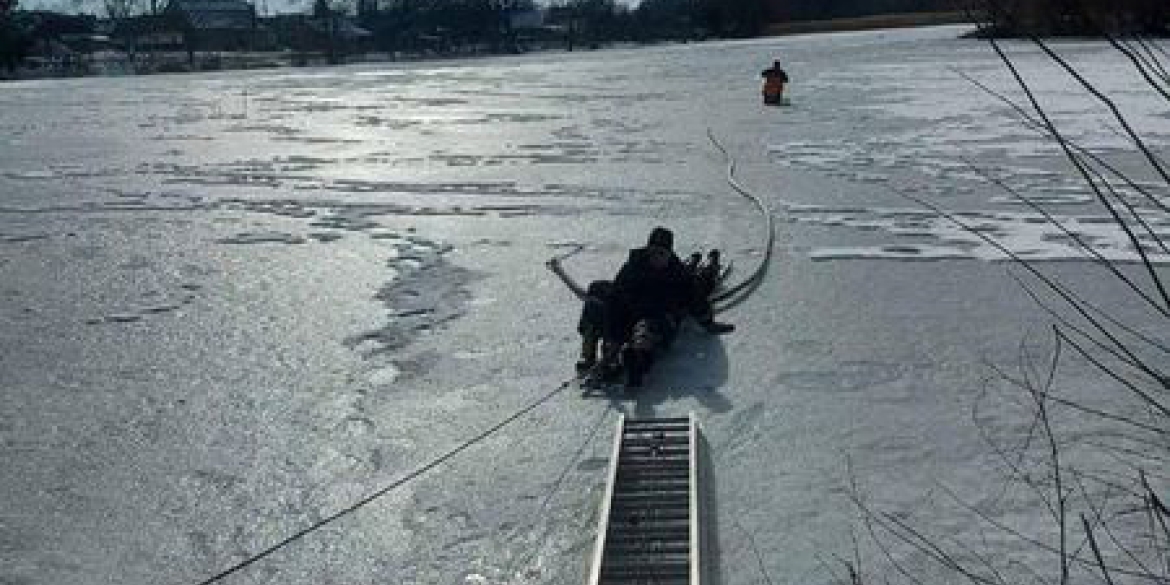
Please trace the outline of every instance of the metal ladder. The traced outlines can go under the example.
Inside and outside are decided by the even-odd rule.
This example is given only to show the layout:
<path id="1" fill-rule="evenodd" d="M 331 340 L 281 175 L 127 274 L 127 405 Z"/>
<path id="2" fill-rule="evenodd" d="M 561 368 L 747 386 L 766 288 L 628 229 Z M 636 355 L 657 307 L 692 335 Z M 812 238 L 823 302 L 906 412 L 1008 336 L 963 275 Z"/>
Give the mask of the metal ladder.
<path id="1" fill-rule="evenodd" d="M 626 419 L 624 415 L 619 417 L 605 498 L 600 513 L 596 546 L 588 585 L 700 585 L 700 534 L 698 488 L 698 428 L 693 414 L 683 418 L 645 419 Z"/>

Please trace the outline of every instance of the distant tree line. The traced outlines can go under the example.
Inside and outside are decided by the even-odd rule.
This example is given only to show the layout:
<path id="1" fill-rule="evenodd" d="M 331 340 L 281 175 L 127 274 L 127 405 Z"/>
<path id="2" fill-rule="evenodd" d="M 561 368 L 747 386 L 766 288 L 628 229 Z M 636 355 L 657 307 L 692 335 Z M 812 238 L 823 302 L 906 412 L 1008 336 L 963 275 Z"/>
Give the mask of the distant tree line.
<path id="1" fill-rule="evenodd" d="M 536 8 L 531 0 L 384 0 L 380 3 L 360 0 L 356 6 L 359 24 L 373 33 L 378 48 L 386 50 L 424 50 L 447 51 L 460 47 L 481 46 L 488 50 L 500 50 L 511 41 L 510 15 L 516 12 Z M 340 12 L 350 12 L 351 8 L 343 4 L 334 8 Z"/>
<path id="2" fill-rule="evenodd" d="M 516 52 L 539 47 L 595 48 L 609 43 L 749 37 L 760 34 L 768 24 L 915 12 L 932 12 L 970 9 L 983 23 L 981 34 L 1002 36 L 1074 34 L 1093 35 L 1121 32 L 1165 34 L 1170 17 L 1170 0 L 643 0 L 633 7 L 617 0 L 555 0 L 549 5 L 531 0 L 314 0 L 309 15 L 324 31 L 324 41 L 316 41 L 332 55 L 373 50 L 409 54 L 459 54 L 493 52 Z M 35 20 L 16 10 L 18 0 L 0 0 L 0 74 L 13 70 L 30 51 L 36 39 L 54 36 L 43 29 L 54 20 L 42 14 Z M 167 0 L 101 0 L 106 18 L 115 23 L 151 25 L 144 20 L 159 14 Z M 354 15 L 363 32 L 348 25 Z M 277 33 L 276 46 L 285 46 Z"/>
<path id="3" fill-rule="evenodd" d="M 1000 36 L 1069 36 L 1100 36 L 1108 34 L 1137 34 L 1165 36 L 1170 32 L 1170 3 L 1166 0 L 978 0 L 976 7 L 986 20 L 980 34 Z"/>
<path id="4" fill-rule="evenodd" d="M 562 46 L 570 49 L 593 48 L 615 42 L 645 42 L 750 37 L 760 34 L 770 22 L 858 16 L 884 12 L 929 10 L 958 0 L 643 0 L 635 6 L 615 0 L 553 0 L 551 4 L 532 0 L 313 0 L 309 15 L 325 27 L 324 40 L 319 42 L 329 53 L 374 50 L 410 54 L 449 54 L 495 52 L 519 52 L 534 46 Z M 0 70 L 13 68 L 27 52 L 37 32 L 14 16 L 16 0 L 0 0 Z M 100 0 L 104 18 L 115 23 L 114 30 L 155 26 L 148 17 L 159 15 L 168 0 Z M 354 32 L 344 22 L 355 14 L 357 24 L 370 34 L 357 45 L 350 43 L 344 49 L 342 37 Z M 530 17 L 539 13 L 543 16 L 534 20 Z"/>
<path id="5" fill-rule="evenodd" d="M 869 16 L 885 14 L 945 11 L 960 10 L 967 4 L 967 0 L 772 0 L 768 2 L 770 19 L 777 22 L 792 21 L 821 20 Z"/>
<path id="6" fill-rule="evenodd" d="M 383 0 L 379 3 L 369 0 L 359 0 L 355 8 L 361 25 L 371 31 L 384 49 L 410 48 L 410 45 L 435 44 L 450 47 L 477 45 L 505 51 L 523 49 L 522 37 L 538 36 L 550 41 L 558 40 L 573 48 L 598 46 L 605 43 L 625 41 L 644 42 L 667 39 L 693 39 L 715 37 L 746 37 L 760 32 L 768 19 L 767 0 L 644 0 L 635 9 L 613 0 L 560 0 L 545 8 L 543 23 L 539 27 L 517 25 L 516 16 L 521 13 L 535 11 L 538 5 L 532 0 Z"/>
<path id="7" fill-rule="evenodd" d="M 31 42 L 29 36 L 19 24 L 16 17 L 17 0 L 0 0 L 0 74 L 13 71 L 26 54 Z"/>

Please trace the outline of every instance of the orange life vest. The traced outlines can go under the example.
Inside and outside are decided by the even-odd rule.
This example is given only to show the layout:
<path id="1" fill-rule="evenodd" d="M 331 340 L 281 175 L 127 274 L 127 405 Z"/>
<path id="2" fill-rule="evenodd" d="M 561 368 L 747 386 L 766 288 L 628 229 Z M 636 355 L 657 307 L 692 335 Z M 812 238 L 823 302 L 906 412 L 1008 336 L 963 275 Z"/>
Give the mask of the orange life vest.
<path id="1" fill-rule="evenodd" d="M 765 78 L 763 89 L 763 94 L 766 96 L 779 96 L 783 94 L 784 86 L 784 82 L 781 76 L 777 75 L 770 75 Z"/>

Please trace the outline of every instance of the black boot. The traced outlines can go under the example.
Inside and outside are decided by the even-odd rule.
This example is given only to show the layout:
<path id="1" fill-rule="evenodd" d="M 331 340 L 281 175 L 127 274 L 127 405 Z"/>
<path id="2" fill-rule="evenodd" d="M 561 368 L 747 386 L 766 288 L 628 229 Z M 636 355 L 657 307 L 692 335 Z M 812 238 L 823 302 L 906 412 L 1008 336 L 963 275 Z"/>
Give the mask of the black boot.
<path id="1" fill-rule="evenodd" d="M 576 364 L 576 370 L 579 375 L 587 373 L 594 368 L 597 362 L 597 346 L 599 341 L 596 337 L 588 336 L 584 336 L 582 340 L 582 345 L 580 357 Z"/>
<path id="2" fill-rule="evenodd" d="M 645 352 L 627 346 L 622 353 L 622 360 L 626 375 L 626 387 L 632 389 L 642 387 L 644 376 L 649 364 Z"/>
<path id="3" fill-rule="evenodd" d="M 599 381 L 604 382 L 613 382 L 621 375 L 620 354 L 620 347 L 613 343 L 609 342 L 603 341 L 601 345 L 601 356 L 595 370 Z"/>
<path id="4" fill-rule="evenodd" d="M 707 333 L 715 335 L 719 335 L 729 333 L 735 330 L 735 326 L 731 324 L 719 322 L 712 320 L 708 320 L 701 323 L 700 324 Z"/>

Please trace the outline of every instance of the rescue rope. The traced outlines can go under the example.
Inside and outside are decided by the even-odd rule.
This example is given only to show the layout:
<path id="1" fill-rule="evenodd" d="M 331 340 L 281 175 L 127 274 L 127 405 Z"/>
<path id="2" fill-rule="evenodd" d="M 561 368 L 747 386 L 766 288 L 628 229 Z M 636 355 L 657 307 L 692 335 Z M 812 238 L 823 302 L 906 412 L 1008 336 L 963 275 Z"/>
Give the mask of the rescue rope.
<path id="1" fill-rule="evenodd" d="M 263 559 L 294 542 L 347 515 L 352 513 L 411 481 L 436 468 L 470 447 L 488 438 L 506 426 L 545 403 L 570 386 L 576 379 L 571 379 L 563 382 L 553 390 L 541 396 L 502 420 L 397 480 L 329 516 L 302 529 L 261 551 L 250 555 L 245 559 L 207 579 L 200 581 L 198 585 L 211 585 Z"/>
<path id="2" fill-rule="evenodd" d="M 466 440 L 413 471 L 323 519 L 304 528 L 210 577 L 198 583 L 198 585 L 212 585 L 262 560 L 306 536 L 352 513 L 440 466 L 474 445 L 482 442 L 525 415 L 547 402 L 573 384 L 575 378 L 563 382 L 551 391 L 539 397 L 500 421 L 474 436 Z M 747 298 L 762 281 L 770 262 L 774 240 L 774 228 L 772 215 L 762 200 L 741 185 L 735 177 L 736 164 L 734 159 L 708 127 L 707 133 L 710 140 L 722 153 L 727 161 L 727 182 L 736 191 L 753 202 L 765 217 L 768 231 L 764 254 L 755 270 L 742 282 L 714 296 L 712 302 L 728 301 L 714 310 L 721 312 L 733 307 Z M 590 443 L 609 410 L 607 406 L 572 459 L 576 460 L 584 448 Z M 567 473 L 566 467 L 541 506 L 545 507 L 558 490 Z M 557 260 L 566 259 L 580 251 L 582 247 L 578 247 L 562 255 Z"/>
<path id="3" fill-rule="evenodd" d="M 708 126 L 707 135 L 711 142 L 723 155 L 727 163 L 726 172 L 726 181 L 731 188 L 754 203 L 766 221 L 767 234 L 765 239 L 764 252 L 755 270 L 741 282 L 716 295 L 711 298 L 712 303 L 722 303 L 714 308 L 715 313 L 721 313 L 737 305 L 750 296 L 763 280 L 771 260 L 775 238 L 774 217 L 762 199 L 740 184 L 736 176 L 736 161 Z"/>
<path id="4" fill-rule="evenodd" d="M 578 463 L 586 449 L 593 443 L 597 433 L 606 419 L 613 406 L 612 402 L 608 402 L 601 410 L 597 419 L 552 486 L 547 493 L 539 508 L 538 515 L 543 515 L 548 509 L 549 505 L 562 486 L 569 473 Z M 539 552 L 539 548 L 534 546 L 516 563 L 512 563 L 504 573 L 514 579 L 523 579 L 522 571 L 529 565 Z M 535 530 L 535 522 L 532 529 Z"/>

